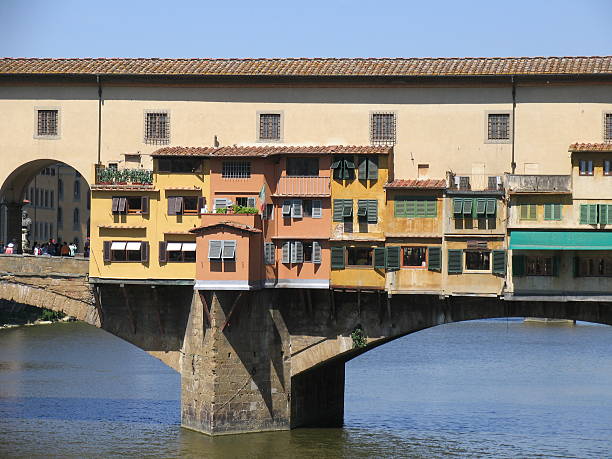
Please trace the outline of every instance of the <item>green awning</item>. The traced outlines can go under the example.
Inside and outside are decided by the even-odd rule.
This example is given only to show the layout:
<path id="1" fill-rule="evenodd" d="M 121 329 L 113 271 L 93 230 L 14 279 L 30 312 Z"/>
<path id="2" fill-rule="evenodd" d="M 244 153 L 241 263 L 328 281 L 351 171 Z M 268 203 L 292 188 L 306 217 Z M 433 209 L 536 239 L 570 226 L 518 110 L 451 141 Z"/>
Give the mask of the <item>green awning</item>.
<path id="1" fill-rule="evenodd" d="M 612 232 L 590 231 L 515 231 L 510 232 L 510 249 L 515 250 L 612 250 Z"/>

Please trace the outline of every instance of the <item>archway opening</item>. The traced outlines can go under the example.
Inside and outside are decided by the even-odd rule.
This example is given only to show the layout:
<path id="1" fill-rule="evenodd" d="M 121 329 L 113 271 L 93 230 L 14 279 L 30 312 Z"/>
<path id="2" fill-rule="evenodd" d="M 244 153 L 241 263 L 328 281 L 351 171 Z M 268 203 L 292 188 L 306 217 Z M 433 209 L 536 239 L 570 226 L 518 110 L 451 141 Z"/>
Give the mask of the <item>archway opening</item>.
<path id="1" fill-rule="evenodd" d="M 19 167 L 8 176 L 0 191 L 0 250 L 5 253 L 46 254 L 51 255 L 88 256 L 90 229 L 90 216 L 91 198 L 89 185 L 85 177 L 77 170 L 68 164 L 51 159 L 42 159 L 29 162 Z"/>

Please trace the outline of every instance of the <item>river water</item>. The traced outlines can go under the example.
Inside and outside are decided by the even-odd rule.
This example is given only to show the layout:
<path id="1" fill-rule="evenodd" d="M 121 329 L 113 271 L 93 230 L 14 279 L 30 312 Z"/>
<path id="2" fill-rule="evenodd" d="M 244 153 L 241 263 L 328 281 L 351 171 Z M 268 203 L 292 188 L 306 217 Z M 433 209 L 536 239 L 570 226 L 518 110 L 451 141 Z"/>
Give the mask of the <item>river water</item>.
<path id="1" fill-rule="evenodd" d="M 487 457 L 568 457 L 597 458 L 612 457 L 612 327 L 583 324 L 568 326 L 526 325 L 519 321 L 498 320 L 451 324 L 419 332 L 379 347 L 346 364 L 345 429 L 298 429 L 293 431 L 212 438 L 180 428 L 180 376 L 140 350 L 100 330 L 81 323 L 65 323 L 0 330 L 0 457 L 219 457 L 236 458 Z"/>

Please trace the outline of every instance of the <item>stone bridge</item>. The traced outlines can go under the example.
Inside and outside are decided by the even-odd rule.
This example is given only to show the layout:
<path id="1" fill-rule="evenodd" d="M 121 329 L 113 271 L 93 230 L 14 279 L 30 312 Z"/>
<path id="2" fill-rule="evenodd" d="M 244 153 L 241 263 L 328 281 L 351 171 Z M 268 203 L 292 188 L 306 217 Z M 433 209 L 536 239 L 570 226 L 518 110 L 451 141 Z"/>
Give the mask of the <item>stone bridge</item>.
<path id="1" fill-rule="evenodd" d="M 400 295 L 391 297 L 375 292 L 282 289 L 247 292 L 222 291 L 195 293 L 191 286 L 164 285 L 142 282 L 138 284 L 107 283 L 90 285 L 87 278 L 87 262 L 83 260 L 0 255 L 0 297 L 65 312 L 126 340 L 157 357 L 181 373 L 182 395 L 182 426 L 210 434 L 220 434 L 288 429 L 301 426 L 342 426 L 344 406 L 344 363 L 375 347 L 410 333 L 442 324 L 475 319 L 509 317 L 534 317 L 579 320 L 612 325 L 612 304 L 605 302 L 529 302 L 505 301 L 499 298 L 465 297 L 440 298 L 434 295 Z"/>

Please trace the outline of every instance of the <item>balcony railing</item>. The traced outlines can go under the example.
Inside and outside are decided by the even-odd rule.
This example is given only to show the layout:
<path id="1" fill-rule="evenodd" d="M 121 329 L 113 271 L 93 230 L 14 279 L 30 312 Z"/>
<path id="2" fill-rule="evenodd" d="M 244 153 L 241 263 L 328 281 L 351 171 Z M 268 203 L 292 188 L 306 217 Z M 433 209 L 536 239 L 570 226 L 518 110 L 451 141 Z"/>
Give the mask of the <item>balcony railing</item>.
<path id="1" fill-rule="evenodd" d="M 330 196 L 330 189 L 331 181 L 329 176 L 282 176 L 278 180 L 274 196 L 308 196 L 321 197 Z"/>
<path id="2" fill-rule="evenodd" d="M 150 170 L 140 168 L 134 169 L 122 169 L 110 168 L 102 166 L 96 166 L 96 184 L 101 184 L 123 185 L 128 184 L 137 185 L 151 185 L 153 181 L 152 171 Z"/>
<path id="3" fill-rule="evenodd" d="M 510 193 L 571 193 L 571 175 L 520 175 L 506 174 L 506 185 Z"/>
<path id="4" fill-rule="evenodd" d="M 449 190 L 470 191 L 503 191 L 503 181 L 501 175 L 489 174 L 465 174 L 449 172 L 448 177 Z"/>

